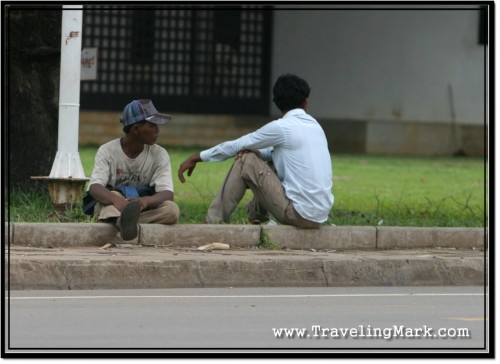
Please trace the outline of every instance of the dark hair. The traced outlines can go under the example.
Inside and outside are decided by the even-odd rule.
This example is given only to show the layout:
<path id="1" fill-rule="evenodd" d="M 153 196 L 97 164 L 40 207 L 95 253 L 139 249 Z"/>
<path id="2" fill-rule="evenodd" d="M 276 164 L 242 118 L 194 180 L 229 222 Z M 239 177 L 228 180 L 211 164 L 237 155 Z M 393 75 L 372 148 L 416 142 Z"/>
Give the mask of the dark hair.
<path id="1" fill-rule="evenodd" d="M 298 76 L 291 74 L 283 74 L 277 80 L 273 88 L 273 101 L 278 108 L 283 112 L 302 107 L 303 101 L 309 97 L 310 92 L 310 88 L 307 82 Z"/>
<path id="2" fill-rule="evenodd" d="M 123 127 L 123 132 L 126 134 L 128 134 L 133 126 L 136 125 L 144 124 L 147 121 L 145 120 L 143 121 L 141 121 L 127 126 Z"/>

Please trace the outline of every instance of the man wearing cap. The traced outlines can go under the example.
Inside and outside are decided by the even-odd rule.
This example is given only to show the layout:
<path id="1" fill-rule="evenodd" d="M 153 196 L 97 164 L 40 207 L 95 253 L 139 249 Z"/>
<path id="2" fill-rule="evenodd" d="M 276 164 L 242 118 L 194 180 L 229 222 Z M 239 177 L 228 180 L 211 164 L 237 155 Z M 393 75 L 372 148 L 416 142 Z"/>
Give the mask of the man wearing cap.
<path id="1" fill-rule="evenodd" d="M 120 121 L 123 125 L 124 137 L 113 140 L 101 146 L 97 151 L 94 168 L 89 183 L 88 195 L 96 201 L 95 207 L 89 213 L 97 215 L 99 221 L 115 223 L 123 240 L 127 241 L 135 239 L 138 234 L 138 223 L 174 224 L 178 221 L 179 209 L 175 202 L 170 160 L 167 151 L 156 143 L 159 136 L 159 126 L 167 123 L 171 116 L 158 113 L 151 100 L 133 100 L 125 106 Z"/>

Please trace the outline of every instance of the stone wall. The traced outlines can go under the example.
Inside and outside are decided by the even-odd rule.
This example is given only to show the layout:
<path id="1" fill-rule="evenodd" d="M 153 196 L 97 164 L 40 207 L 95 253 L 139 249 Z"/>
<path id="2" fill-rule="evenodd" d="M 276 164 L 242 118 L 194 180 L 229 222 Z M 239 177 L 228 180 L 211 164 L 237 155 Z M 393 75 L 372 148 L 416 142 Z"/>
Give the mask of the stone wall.
<path id="1" fill-rule="evenodd" d="M 437 123 L 386 121 L 328 120 L 318 120 L 324 129 L 332 151 L 338 153 L 360 153 L 435 156 L 443 156 L 457 154 L 471 156 L 485 156 L 485 126 Z M 223 141 L 235 139 L 256 129 L 273 118 L 265 116 L 204 115 L 176 114 L 169 124 L 161 128 L 159 144 L 167 146 L 195 147 L 209 147 Z M 81 111 L 80 116 L 79 145 L 92 144 L 100 144 L 123 135 L 118 112 L 101 112 Z"/>
<path id="2" fill-rule="evenodd" d="M 226 140 L 235 139 L 265 124 L 270 118 L 263 116 L 244 116 L 222 115 L 202 115 L 176 114 L 167 126 L 160 126 L 160 133 L 159 144 L 169 146 L 180 146 L 185 147 L 200 146 L 204 147 L 211 146 Z M 80 114 L 80 128 L 79 132 L 80 136 L 79 141 L 80 145 L 91 144 L 101 144 L 112 139 L 123 136 L 122 126 L 119 121 L 121 112 L 88 112 L 82 111 Z"/>

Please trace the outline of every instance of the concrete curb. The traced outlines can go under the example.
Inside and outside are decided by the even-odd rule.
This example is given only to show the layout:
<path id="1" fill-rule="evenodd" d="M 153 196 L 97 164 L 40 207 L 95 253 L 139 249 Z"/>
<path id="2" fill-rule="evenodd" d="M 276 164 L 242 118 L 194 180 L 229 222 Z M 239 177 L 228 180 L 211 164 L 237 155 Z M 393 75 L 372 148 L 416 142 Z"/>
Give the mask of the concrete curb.
<path id="1" fill-rule="evenodd" d="M 7 244 L 5 274 L 9 279 L 9 289 L 112 289 L 202 287 L 277 287 L 321 286 L 330 287 L 364 286 L 484 285 L 487 260 L 487 230 L 479 228 L 432 228 L 323 226 L 318 230 L 306 230 L 288 226 L 224 225 L 186 224 L 170 226 L 158 225 L 141 225 L 140 238 L 126 244 L 118 237 L 116 228 L 109 224 L 86 224 L 6 223 L 5 238 L 9 239 Z M 230 250 L 199 251 L 197 247 L 215 242 L 230 244 Z M 259 249 L 261 242 L 274 249 Z M 116 244 L 103 249 L 107 243 Z"/>
<path id="2" fill-rule="evenodd" d="M 437 249 L 431 250 L 393 250 L 334 252 L 274 251 L 257 249 L 203 252 L 195 249 L 187 250 L 145 247 L 100 249 L 96 247 L 57 249 L 15 247 L 10 250 L 5 272 L 10 279 L 9 289 L 111 289 L 217 287 L 297 287 L 416 286 L 485 285 L 486 252 Z"/>
<path id="3" fill-rule="evenodd" d="M 277 225 L 273 226 L 243 225 L 182 224 L 169 226 L 154 224 L 141 225 L 141 233 L 135 243 L 144 246 L 193 247 L 215 242 L 228 244 L 233 248 L 256 248 L 264 239 L 277 248 L 327 250 L 357 250 L 398 249 L 451 248 L 462 249 L 486 249 L 487 229 L 479 228 L 439 228 L 384 227 L 336 226 L 323 226 L 317 230 L 298 229 L 291 226 Z M 71 247 L 102 246 L 108 243 L 124 243 L 117 235 L 117 229 L 110 224 L 88 223 L 5 223 L 5 239 L 15 246 L 25 246 L 50 248 L 54 247 Z"/>

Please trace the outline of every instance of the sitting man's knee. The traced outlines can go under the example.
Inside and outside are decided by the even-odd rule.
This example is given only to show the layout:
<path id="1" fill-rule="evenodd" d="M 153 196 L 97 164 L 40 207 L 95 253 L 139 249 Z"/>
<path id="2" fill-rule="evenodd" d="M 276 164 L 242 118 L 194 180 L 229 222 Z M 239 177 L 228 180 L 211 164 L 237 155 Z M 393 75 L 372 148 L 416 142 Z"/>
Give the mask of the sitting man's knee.
<path id="1" fill-rule="evenodd" d="M 158 210 L 161 211 L 161 220 L 159 223 L 168 225 L 175 224 L 177 223 L 180 215 L 180 210 L 178 206 L 175 202 L 171 201 L 167 201 L 163 203 L 162 203 Z"/>
<path id="2" fill-rule="evenodd" d="M 262 171 L 266 170 L 269 167 L 267 162 L 260 158 L 261 157 L 254 153 L 246 153 L 240 159 L 242 160 L 241 171 L 241 175 L 244 179 L 248 179 L 252 176 L 262 175 Z"/>
<path id="3" fill-rule="evenodd" d="M 243 154 L 241 158 L 243 161 L 252 162 L 257 160 L 261 160 L 261 158 L 256 154 L 252 152 L 248 152 L 248 153 Z"/>
<path id="4" fill-rule="evenodd" d="M 265 165 L 268 164 L 263 160 L 256 154 L 252 152 L 250 152 L 245 154 L 238 160 L 242 163 L 241 167 L 243 170 L 248 169 L 260 168 Z"/>

